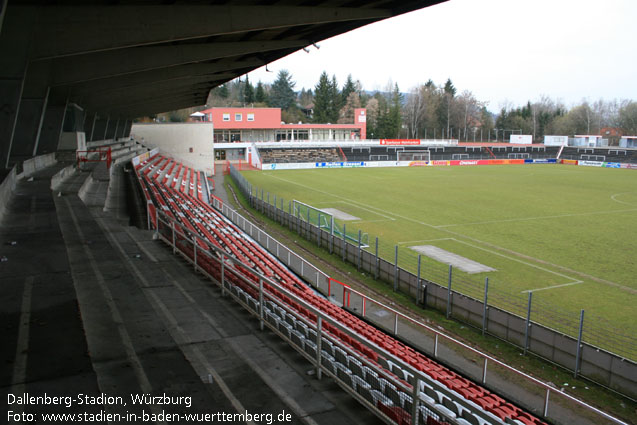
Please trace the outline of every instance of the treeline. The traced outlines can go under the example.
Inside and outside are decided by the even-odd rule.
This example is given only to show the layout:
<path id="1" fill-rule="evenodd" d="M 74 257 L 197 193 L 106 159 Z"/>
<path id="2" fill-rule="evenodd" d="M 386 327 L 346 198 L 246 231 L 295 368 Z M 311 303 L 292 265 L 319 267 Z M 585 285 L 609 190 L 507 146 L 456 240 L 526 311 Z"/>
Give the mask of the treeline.
<path id="1" fill-rule="evenodd" d="M 229 82 L 210 91 L 206 107 L 232 106 L 277 107 L 282 109 L 282 120 L 291 123 L 354 123 L 354 109 L 361 107 L 367 108 L 367 138 L 453 138 L 465 141 L 496 140 L 507 140 L 510 134 L 531 134 L 538 143 L 546 135 L 602 134 L 602 129 L 609 128 L 617 129 L 622 135 L 637 135 L 637 102 L 630 100 L 598 101 L 591 103 L 585 100 L 569 108 L 561 102 L 543 96 L 538 100 L 521 106 L 505 105 L 496 113 L 489 110 L 487 102 L 478 100 L 469 89 L 459 92 L 450 79 L 443 84 L 438 85 L 431 80 L 412 88 L 408 93 L 402 93 L 397 84 L 389 82 L 383 91 L 368 92 L 364 90 L 360 82 L 349 75 L 341 87 L 335 76 L 329 76 L 324 70 L 313 89 L 296 91 L 292 75 L 286 70 L 281 70 L 272 84 L 258 82 L 255 86 L 247 77 Z"/>

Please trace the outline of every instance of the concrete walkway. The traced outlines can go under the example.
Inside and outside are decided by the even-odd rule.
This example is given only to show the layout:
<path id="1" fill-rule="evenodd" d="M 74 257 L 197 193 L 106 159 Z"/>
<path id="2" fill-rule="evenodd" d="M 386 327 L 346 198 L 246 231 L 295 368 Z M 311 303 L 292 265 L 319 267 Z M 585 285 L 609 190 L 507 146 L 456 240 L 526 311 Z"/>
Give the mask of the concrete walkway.
<path id="1" fill-rule="evenodd" d="M 32 183 L 22 179 L 12 201 L 9 217 L 0 230 L 1 252 L 8 260 L 0 264 L 0 302 L 3 327 L 1 396 L 8 410 L 37 414 L 102 412 L 125 415 L 173 413 L 230 414 L 289 414 L 289 423 L 308 424 L 335 424 L 380 423 L 378 419 L 326 377 L 320 381 L 307 374 L 310 364 L 294 350 L 269 331 L 259 332 L 257 322 L 228 297 L 222 297 L 216 286 L 193 271 L 192 267 L 173 254 L 163 243 L 152 239 L 152 233 L 123 225 L 121 219 L 93 204 L 123 191 L 112 191 L 106 197 L 104 184 L 85 185 L 88 173 L 74 174 L 54 193 L 49 189 L 50 177 L 62 166 L 55 166 L 41 172 Z M 78 401 L 81 394 L 95 397 L 96 405 L 7 405 L 7 394 L 25 394 L 39 396 L 69 396 Z M 145 394 L 183 397 L 179 403 L 168 405 L 131 404 L 131 396 Z M 96 398 L 102 394 L 122 400 L 128 404 L 112 404 Z M 92 207 L 87 206 L 76 193 L 84 186 Z M 243 419 L 227 423 L 247 423 Z"/>

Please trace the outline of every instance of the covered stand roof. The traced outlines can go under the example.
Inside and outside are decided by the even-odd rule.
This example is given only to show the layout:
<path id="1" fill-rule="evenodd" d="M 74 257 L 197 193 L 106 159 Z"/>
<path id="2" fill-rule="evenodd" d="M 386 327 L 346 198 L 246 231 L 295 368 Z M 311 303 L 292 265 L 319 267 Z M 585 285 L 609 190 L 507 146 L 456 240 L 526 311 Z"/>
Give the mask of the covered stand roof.
<path id="1" fill-rule="evenodd" d="M 316 42 L 373 22 L 442 2 L 438 0 L 395 1 L 289 0 L 198 1 L 194 0 L 170 1 L 139 0 L 135 1 L 59 0 L 55 1 L 9 1 L 1 30 L 4 39 L 29 33 L 30 40 L 27 53 L 29 66 L 27 84 L 44 84 L 68 94 L 70 101 L 90 110 L 124 118 L 130 118 L 205 104 L 210 89 Z"/>

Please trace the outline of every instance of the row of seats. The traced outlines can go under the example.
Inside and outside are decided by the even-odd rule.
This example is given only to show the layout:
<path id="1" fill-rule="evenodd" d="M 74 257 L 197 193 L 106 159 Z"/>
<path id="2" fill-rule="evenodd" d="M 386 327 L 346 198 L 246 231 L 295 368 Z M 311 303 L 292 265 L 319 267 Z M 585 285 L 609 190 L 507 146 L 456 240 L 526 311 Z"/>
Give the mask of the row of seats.
<path id="1" fill-rule="evenodd" d="M 256 270 L 284 287 L 287 294 L 265 283 L 264 290 L 308 323 L 316 323 L 316 315 L 292 299 L 288 294 L 293 294 L 309 305 L 358 334 L 367 343 L 362 343 L 329 323 L 325 323 L 323 330 L 332 339 L 374 368 L 384 370 L 400 383 L 402 395 L 389 395 L 384 393 L 385 385 L 375 388 L 370 385 L 369 394 L 363 388 L 368 388 L 357 380 L 354 384 L 354 376 L 365 381 L 367 374 L 360 375 L 355 362 L 326 359 L 334 362 L 334 375 L 343 377 L 347 385 L 356 385 L 356 390 L 364 391 L 363 397 L 371 400 L 378 406 L 379 394 L 372 391 L 379 391 L 393 403 L 380 402 L 384 406 L 393 408 L 394 415 L 400 407 L 407 415 L 410 409 L 403 409 L 415 381 L 412 374 L 387 360 L 371 347 L 377 347 L 397 357 L 403 362 L 430 379 L 431 389 L 442 394 L 432 406 L 448 417 L 462 418 L 466 411 L 488 423 L 508 422 L 527 424 L 540 424 L 539 420 L 468 380 L 443 367 L 316 294 L 277 260 L 228 220 L 193 194 L 194 190 L 176 190 L 164 179 L 168 171 L 175 168 L 169 158 L 152 158 L 138 166 L 138 174 L 147 195 L 157 207 L 183 226 L 184 230 L 175 237 L 181 251 L 191 258 L 195 255 L 192 240 L 195 234 L 206 240 L 198 239 L 197 246 L 207 250 L 207 242 L 223 250 L 250 268 L 236 267 L 241 276 L 233 272 L 227 272 L 225 278 L 232 285 L 246 294 L 246 305 L 250 304 L 248 296 L 256 301 L 259 278 L 250 269 Z M 303 346 L 306 351 L 312 349 L 312 338 L 294 327 L 280 314 L 278 322 L 266 313 L 269 323 L 276 322 L 276 327 Z M 220 278 L 220 260 L 204 256 L 198 256 L 198 264 L 216 279 Z M 171 237 L 165 227 L 166 237 Z M 192 183 L 200 185 L 200 180 Z"/>

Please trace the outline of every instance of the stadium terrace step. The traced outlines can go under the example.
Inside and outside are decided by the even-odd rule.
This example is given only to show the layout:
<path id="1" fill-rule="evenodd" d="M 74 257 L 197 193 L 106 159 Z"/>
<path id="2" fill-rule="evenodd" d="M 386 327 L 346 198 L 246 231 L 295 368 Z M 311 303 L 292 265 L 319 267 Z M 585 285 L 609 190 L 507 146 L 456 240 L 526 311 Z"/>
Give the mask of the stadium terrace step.
<path id="1" fill-rule="evenodd" d="M 6 366 L 0 373 L 5 390 L 16 394 L 77 396 L 80 392 L 96 400 L 100 394 L 130 400 L 132 393 L 188 397 L 193 406 L 119 405 L 98 404 L 93 406 L 29 407 L 29 413 L 97 413 L 103 410 L 109 413 L 145 413 L 234 414 L 276 414 L 285 412 L 292 423 L 306 422 L 309 417 L 317 424 L 381 423 L 370 413 L 346 398 L 334 396 L 335 384 L 328 380 L 318 381 L 306 375 L 307 363 L 294 351 L 284 346 L 272 333 L 260 333 L 252 319 L 199 275 L 152 237 L 152 233 L 121 225 L 121 221 L 98 208 L 88 208 L 76 194 L 91 173 L 78 171 L 60 182 L 55 192 L 50 190 L 51 180 L 66 164 L 57 164 L 27 180 L 21 179 L 11 200 L 7 221 L 0 229 L 2 243 L 0 251 L 7 259 L 1 266 L 0 302 L 6 341 L 0 348 Z"/>

